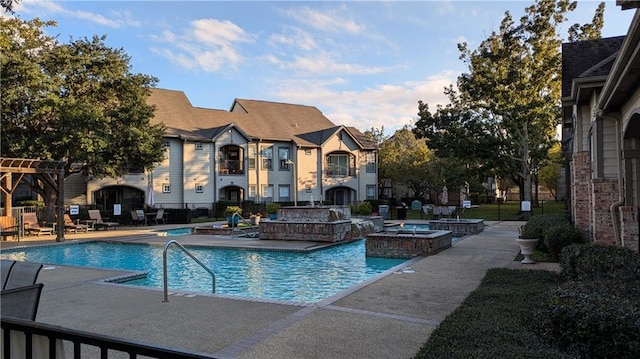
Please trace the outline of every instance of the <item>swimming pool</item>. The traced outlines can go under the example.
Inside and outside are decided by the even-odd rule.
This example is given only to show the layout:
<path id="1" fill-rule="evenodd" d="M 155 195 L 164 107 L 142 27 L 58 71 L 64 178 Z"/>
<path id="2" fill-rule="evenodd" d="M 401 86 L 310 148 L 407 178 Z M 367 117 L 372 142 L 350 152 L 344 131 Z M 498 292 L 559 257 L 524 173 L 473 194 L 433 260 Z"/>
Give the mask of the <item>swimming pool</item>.
<path id="1" fill-rule="evenodd" d="M 365 257 L 364 240 L 306 253 L 281 252 L 189 247 L 189 251 L 216 273 L 216 293 L 256 299 L 291 301 L 305 303 L 314 303 L 364 281 L 406 261 L 400 259 Z M 54 264 L 143 271 L 149 272 L 146 278 L 125 282 L 131 285 L 163 288 L 162 255 L 164 247 L 149 245 L 90 242 L 86 243 L 55 245 L 37 248 L 8 249 L 0 252 L 0 258 L 4 258 Z M 169 290 L 211 292 L 211 276 L 184 253 L 172 246 L 167 253 Z"/>
<path id="2" fill-rule="evenodd" d="M 159 236 L 171 236 L 188 235 L 192 234 L 193 230 L 193 228 L 173 228 L 175 229 L 159 230 L 154 231 L 159 234 L 157 235 Z"/>

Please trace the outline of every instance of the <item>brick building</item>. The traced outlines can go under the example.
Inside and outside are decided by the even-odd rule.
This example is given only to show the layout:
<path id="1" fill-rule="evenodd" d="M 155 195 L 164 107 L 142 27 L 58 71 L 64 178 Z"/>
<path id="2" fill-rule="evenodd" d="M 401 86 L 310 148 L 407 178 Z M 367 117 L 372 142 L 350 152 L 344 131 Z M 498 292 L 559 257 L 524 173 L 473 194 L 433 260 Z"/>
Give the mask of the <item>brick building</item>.
<path id="1" fill-rule="evenodd" d="M 567 175 L 572 216 L 577 228 L 583 232 L 591 242 L 618 245 L 638 250 L 640 193 L 640 14 L 638 2 L 618 1 L 623 10 L 636 11 L 626 36 L 615 37 L 568 43 L 562 45 L 563 61 L 562 70 L 563 142 L 565 150 L 572 156 Z"/>

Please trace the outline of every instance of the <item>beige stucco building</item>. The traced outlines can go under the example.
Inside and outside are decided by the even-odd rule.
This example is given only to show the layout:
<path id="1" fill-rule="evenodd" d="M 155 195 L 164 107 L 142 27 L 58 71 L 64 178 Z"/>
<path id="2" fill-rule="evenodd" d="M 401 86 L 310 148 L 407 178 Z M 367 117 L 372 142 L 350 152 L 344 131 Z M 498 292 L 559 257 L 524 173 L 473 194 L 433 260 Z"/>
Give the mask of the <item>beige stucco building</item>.
<path id="1" fill-rule="evenodd" d="M 164 139 L 165 159 L 151 171 L 143 173 L 132 173 L 119 178 L 93 179 L 70 178 L 67 183 L 65 204 L 96 204 L 108 211 L 117 202 L 124 208 L 138 208 L 148 203 L 152 192 L 154 206 L 166 208 L 212 208 L 214 203 L 223 200 L 238 201 L 310 203 L 323 200 L 338 205 L 377 198 L 377 146 L 354 127 L 335 125 L 315 107 L 302 105 L 251 100 L 236 99 L 228 111 L 223 110 L 193 107 L 183 92 L 163 89 L 154 89 L 148 101 L 157 107 L 152 123 L 163 123 L 166 127 Z"/>

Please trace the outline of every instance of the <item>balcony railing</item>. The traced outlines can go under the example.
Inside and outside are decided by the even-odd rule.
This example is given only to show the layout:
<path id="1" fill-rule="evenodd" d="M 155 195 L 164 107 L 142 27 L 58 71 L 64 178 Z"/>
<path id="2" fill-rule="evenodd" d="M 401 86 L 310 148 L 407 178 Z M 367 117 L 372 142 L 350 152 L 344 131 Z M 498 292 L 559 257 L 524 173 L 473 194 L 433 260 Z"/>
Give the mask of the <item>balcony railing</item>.
<path id="1" fill-rule="evenodd" d="M 244 169 L 241 161 L 237 160 L 221 160 L 219 167 L 219 173 L 225 175 L 244 175 Z"/>
<path id="2" fill-rule="evenodd" d="M 129 358 L 135 359 L 139 356 L 152 358 L 167 359 L 181 358 L 188 359 L 210 359 L 215 357 L 203 354 L 157 346 L 99 334 L 86 332 L 22 319 L 2 317 L 1 326 L 3 330 L 3 358 L 10 358 L 12 352 L 25 353 L 25 359 L 30 359 L 34 357 L 55 359 L 58 346 L 61 340 L 64 344 L 73 343 L 73 359 L 81 359 L 84 346 L 100 348 L 100 359 L 108 359 L 110 353 L 121 358 L 121 353 L 111 353 L 114 351 L 128 354 Z M 40 352 L 36 352 L 32 346 L 34 336 L 40 336 L 42 340 L 48 340 L 48 345 Z M 11 335 L 20 335 L 22 332 L 25 336 L 24 348 L 12 348 Z M 95 358 L 95 353 L 87 354 L 87 358 Z"/>

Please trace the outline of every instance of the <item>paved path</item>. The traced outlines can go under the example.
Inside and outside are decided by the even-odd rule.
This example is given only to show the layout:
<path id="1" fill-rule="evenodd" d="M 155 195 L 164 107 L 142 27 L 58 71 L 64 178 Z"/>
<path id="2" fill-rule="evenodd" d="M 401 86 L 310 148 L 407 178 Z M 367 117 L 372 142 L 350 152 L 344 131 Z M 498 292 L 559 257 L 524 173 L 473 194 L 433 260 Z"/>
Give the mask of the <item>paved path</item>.
<path id="1" fill-rule="evenodd" d="M 415 259 L 400 268 L 313 305 L 292 305 L 285 303 L 242 300 L 210 294 L 171 294 L 169 303 L 162 303 L 162 290 L 140 289 L 122 285 L 104 283 L 99 280 L 123 274 L 118 271 L 69 267 L 48 267 L 40 273 L 39 281 L 45 283 L 38 314 L 38 321 L 82 330 L 204 353 L 220 358 L 410 358 L 416 353 L 437 325 L 475 289 L 489 268 L 498 267 L 521 268 L 522 264 L 513 261 L 519 250 L 515 240 L 520 222 L 489 222 L 481 234 L 465 237 L 450 248 L 433 256 Z M 131 241 L 167 241 L 144 229 L 124 228 L 116 231 L 67 236 L 67 240 L 100 237 Z M 190 236 L 179 239 L 184 240 L 237 246 L 238 238 L 233 241 L 209 236 Z M 310 242 L 283 242 L 276 245 L 308 247 Z M 243 240 L 248 245 L 267 245 L 254 240 Z M 545 264 L 539 263 L 525 268 L 546 269 Z M 3 241 L 2 248 L 16 244 Z M 43 243 L 43 238 L 33 243 Z M 24 240 L 20 244 L 32 243 Z"/>

